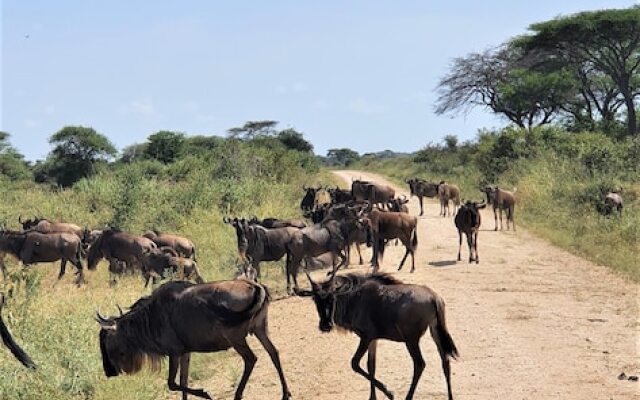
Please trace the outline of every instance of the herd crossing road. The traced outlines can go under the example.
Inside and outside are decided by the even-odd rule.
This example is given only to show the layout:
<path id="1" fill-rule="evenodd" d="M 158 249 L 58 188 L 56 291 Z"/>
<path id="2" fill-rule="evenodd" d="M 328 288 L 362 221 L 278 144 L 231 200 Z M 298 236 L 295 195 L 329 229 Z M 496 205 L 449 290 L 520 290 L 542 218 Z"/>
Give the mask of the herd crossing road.
<path id="1" fill-rule="evenodd" d="M 519 226 L 516 233 L 510 231 L 494 232 L 493 211 L 485 209 L 479 239 L 480 265 L 468 264 L 467 242 L 463 242 L 462 262 L 456 262 L 458 238 L 452 217 L 438 217 L 439 205 L 434 201 L 425 201 L 425 217 L 419 217 L 416 272 L 410 275 L 408 263 L 401 272 L 395 272 L 405 248 L 390 244 L 380 268 L 407 282 L 427 285 L 445 298 L 448 328 L 462 356 L 452 363 L 452 382 L 454 399 L 640 399 L 640 383 L 618 379 L 619 374 L 634 375 L 640 374 L 640 332 L 639 285 L 627 282 L 604 268 L 573 255 L 529 234 Z M 284 370 L 294 399 L 368 399 L 369 382 L 351 370 L 350 361 L 358 342 L 356 334 L 335 332 L 324 334 L 318 330 L 318 318 L 312 299 L 292 297 L 272 304 L 270 308 L 270 334 L 281 355 Z M 403 344 L 379 341 L 376 376 L 394 392 L 396 399 L 405 398 L 412 374 L 411 360 Z M 243 397 L 247 399 L 280 399 L 280 389 L 275 369 L 254 337 L 249 343 L 260 357 Z M 415 399 L 446 399 L 446 387 L 438 355 L 430 335 L 424 334 L 421 345 L 427 366 L 418 386 Z M 232 398 L 233 390 L 229 385 L 229 379 L 238 378 L 241 365 L 237 356 L 235 371 L 224 378 L 224 369 L 202 384 L 219 398 Z M 360 171 L 335 171 L 348 187 L 353 177 L 389 184 L 381 177 Z M 414 197 L 409 204 L 411 215 L 419 214 L 418 200 Z M 367 272 L 368 266 L 352 265 L 348 271 Z M 396 187 L 397 195 L 408 194 L 407 188 Z M 314 272 L 314 278 L 320 279 L 325 271 Z M 306 279 L 302 273 L 300 282 L 306 286 Z M 352 263 L 358 259 L 352 251 Z M 366 369 L 366 356 L 361 363 Z M 365 260 L 371 255 L 367 249 Z"/>

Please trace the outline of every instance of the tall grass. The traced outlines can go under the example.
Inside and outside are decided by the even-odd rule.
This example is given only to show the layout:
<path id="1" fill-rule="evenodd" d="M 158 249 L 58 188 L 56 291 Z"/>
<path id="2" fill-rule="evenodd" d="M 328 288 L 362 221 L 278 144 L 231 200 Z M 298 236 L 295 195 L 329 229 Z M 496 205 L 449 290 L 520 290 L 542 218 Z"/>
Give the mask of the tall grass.
<path id="1" fill-rule="evenodd" d="M 606 136 L 595 133 L 572 134 L 552 129 L 530 132 L 508 129 L 497 132 L 482 132 L 477 142 L 467 143 L 455 149 L 431 145 L 412 156 L 381 160 L 366 157 L 353 167 L 379 172 L 406 187 L 405 179 L 417 176 L 434 181 L 445 180 L 460 186 L 463 199 L 481 200 L 485 195 L 479 191 L 479 186 L 489 183 L 499 185 L 509 191 L 517 187 L 516 223 L 521 225 L 573 253 L 609 267 L 627 277 L 640 282 L 640 266 L 637 255 L 640 250 L 640 140 L 636 138 L 614 143 Z M 625 208 L 622 217 L 600 215 L 596 210 L 607 190 L 621 187 L 624 189 Z"/>
<path id="2" fill-rule="evenodd" d="M 115 166 L 66 190 L 60 190 L 28 182 L 0 182 L 0 222 L 17 230 L 17 216 L 31 217 L 35 214 L 58 220 L 72 221 L 92 229 L 110 225 L 138 233 L 150 228 L 179 233 L 192 239 L 198 248 L 199 266 L 205 280 L 230 279 L 236 271 L 236 244 L 233 229 L 222 222 L 223 215 L 297 217 L 302 185 L 317 181 L 318 169 L 310 155 L 289 151 L 258 148 L 236 142 L 217 150 L 211 157 L 188 157 L 169 165 L 148 161 Z M 116 314 L 116 303 L 126 307 L 152 290 L 143 288 L 143 280 L 138 277 L 122 277 L 115 288 L 109 287 L 106 262 L 101 262 L 96 271 L 85 272 L 89 284 L 80 288 L 73 286 L 72 267 L 61 281 L 56 280 L 59 263 L 45 263 L 21 269 L 14 260 L 6 258 L 10 274 L 0 285 L 0 291 L 7 294 L 8 302 L 3 315 L 16 339 L 38 365 L 37 371 L 25 370 L 4 348 L 0 347 L 0 399 L 156 399 L 166 397 L 166 366 L 160 375 L 144 372 L 137 375 L 108 380 L 104 377 L 98 343 L 98 325 L 94 320 L 96 308 L 107 314 Z M 216 371 L 206 366 L 228 354 L 195 355 L 191 375 L 195 379 L 207 379 Z M 265 281 L 276 297 L 283 291 L 285 279 L 280 265 L 265 265 Z"/>

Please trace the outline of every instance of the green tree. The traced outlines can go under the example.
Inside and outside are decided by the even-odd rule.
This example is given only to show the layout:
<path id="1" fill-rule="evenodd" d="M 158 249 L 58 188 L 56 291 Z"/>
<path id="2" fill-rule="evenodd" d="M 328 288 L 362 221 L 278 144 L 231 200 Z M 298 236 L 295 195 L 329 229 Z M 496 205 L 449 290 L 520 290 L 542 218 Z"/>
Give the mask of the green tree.
<path id="1" fill-rule="evenodd" d="M 257 136 L 269 136 L 275 134 L 275 127 L 278 123 L 278 121 L 270 120 L 263 120 L 259 121 L 248 121 L 241 127 L 237 127 L 231 128 L 227 131 L 230 138 L 239 139 L 250 140 Z"/>
<path id="2" fill-rule="evenodd" d="M 49 143 L 55 146 L 48 156 L 48 162 L 41 164 L 46 167 L 44 174 L 55 183 L 64 187 L 70 186 L 79 180 L 95 173 L 98 164 L 104 163 L 117 154 L 117 150 L 106 137 L 96 132 L 93 128 L 80 126 L 67 126 L 54 134 L 49 138 Z"/>
<path id="3" fill-rule="evenodd" d="M 285 145 L 288 149 L 295 150 L 303 152 L 313 152 L 313 146 L 311 143 L 304 139 L 303 134 L 299 132 L 292 128 L 289 128 L 278 132 L 277 137 L 280 142 Z"/>
<path id="4" fill-rule="evenodd" d="M 130 163 L 142 160 L 146 157 L 146 153 L 148 144 L 146 143 L 135 143 L 124 148 L 121 155 L 120 160 L 125 163 Z"/>
<path id="5" fill-rule="evenodd" d="M 181 156 L 185 142 L 185 138 L 184 134 L 170 131 L 160 131 L 149 136 L 147 145 L 145 151 L 146 156 L 149 158 L 158 160 L 166 164 L 173 162 Z"/>
<path id="6" fill-rule="evenodd" d="M 627 117 L 627 134 L 632 135 L 638 134 L 635 99 L 640 95 L 640 5 L 625 9 L 614 9 L 584 12 L 534 24 L 528 28 L 533 32 L 518 39 L 516 43 L 522 48 L 530 52 L 542 51 L 577 65 L 586 66 L 608 77 L 616 86 L 625 104 Z"/>
<path id="7" fill-rule="evenodd" d="M 0 131 L 0 174 L 7 176 L 9 179 L 14 180 L 29 179 L 31 175 L 28 165 L 24 160 L 24 157 L 10 144 L 9 139 L 10 135 L 8 133 Z"/>
<path id="8" fill-rule="evenodd" d="M 452 134 L 451 134 L 444 136 L 443 140 L 447 149 L 450 151 L 455 151 L 457 148 L 458 143 L 458 139 L 456 135 Z"/>
<path id="9" fill-rule="evenodd" d="M 334 148 L 328 150 L 327 154 L 327 158 L 332 166 L 333 165 L 347 166 L 355 162 L 360 158 L 359 153 L 351 149 L 347 148 Z"/>

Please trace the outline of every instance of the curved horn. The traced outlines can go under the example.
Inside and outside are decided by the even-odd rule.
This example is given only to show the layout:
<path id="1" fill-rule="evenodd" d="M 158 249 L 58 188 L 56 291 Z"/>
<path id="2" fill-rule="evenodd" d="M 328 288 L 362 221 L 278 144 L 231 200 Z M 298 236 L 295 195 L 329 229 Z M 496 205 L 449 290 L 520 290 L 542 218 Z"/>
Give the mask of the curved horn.
<path id="1" fill-rule="evenodd" d="M 406 195 L 403 194 L 402 196 L 402 200 L 403 202 L 407 202 L 408 201 Z"/>
<path id="2" fill-rule="evenodd" d="M 304 191 L 307 191 L 308 190 L 308 186 L 307 188 L 306 184 L 302 184 L 304 185 L 302 187 Z"/>
<path id="3" fill-rule="evenodd" d="M 315 291 L 318 286 L 318 284 L 312 280 L 312 279 L 308 271 L 308 270 L 305 269 L 305 273 L 308 279 L 313 290 Z"/>
<path id="4" fill-rule="evenodd" d="M 229 224 L 230 220 L 227 216 L 223 216 L 223 223 L 228 224 Z"/>
<path id="5" fill-rule="evenodd" d="M 18 220 L 18 221 L 21 225 L 23 222 L 21 219 L 21 215 L 20 213 Z"/>
<path id="6" fill-rule="evenodd" d="M 119 304 L 116 303 L 116 307 L 117 307 L 120 314 L 120 316 L 121 318 L 124 314 L 122 309 L 119 305 Z"/>
<path id="7" fill-rule="evenodd" d="M 109 319 L 103 316 L 100 312 L 99 306 L 96 310 L 96 318 L 97 322 L 102 323 L 100 324 L 109 322 Z"/>

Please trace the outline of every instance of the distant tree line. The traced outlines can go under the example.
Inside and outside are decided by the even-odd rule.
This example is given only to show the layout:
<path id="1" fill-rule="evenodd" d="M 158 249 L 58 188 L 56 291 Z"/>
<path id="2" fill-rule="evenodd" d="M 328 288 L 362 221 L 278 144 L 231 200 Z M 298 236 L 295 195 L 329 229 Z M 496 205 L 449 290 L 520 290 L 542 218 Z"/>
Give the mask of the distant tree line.
<path id="1" fill-rule="evenodd" d="M 486 107 L 520 127 L 529 129 L 554 122 L 561 124 L 571 131 L 602 131 L 613 137 L 638 135 L 638 99 L 640 95 L 640 5 L 628 8 L 583 12 L 530 25 L 528 32 L 487 51 L 472 53 L 454 60 L 451 69 L 440 81 L 438 87 L 439 96 L 435 108 L 437 114 L 451 114 L 464 113 L 475 107 Z"/>
<path id="2" fill-rule="evenodd" d="M 40 183 L 50 183 L 57 186 L 68 187 L 82 179 L 91 176 L 113 164 L 128 164 L 145 161 L 153 161 L 168 165 L 188 157 L 196 157 L 205 158 L 211 156 L 215 150 L 232 142 L 246 143 L 247 145 L 281 151 L 294 151 L 304 153 L 312 153 L 313 147 L 304 137 L 302 133 L 292 128 L 276 130 L 277 121 L 250 121 L 238 128 L 230 128 L 227 137 L 213 136 L 188 136 L 180 132 L 160 131 L 150 135 L 144 143 L 137 143 L 124 148 L 120 154 L 107 137 L 97 132 L 92 127 L 78 126 L 66 126 L 51 136 L 48 141 L 53 147 L 45 159 L 37 161 L 32 165 L 25 161 L 23 156 L 9 143 L 9 133 L 0 132 L 0 175 L 12 180 L 32 179 Z"/>

